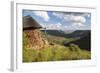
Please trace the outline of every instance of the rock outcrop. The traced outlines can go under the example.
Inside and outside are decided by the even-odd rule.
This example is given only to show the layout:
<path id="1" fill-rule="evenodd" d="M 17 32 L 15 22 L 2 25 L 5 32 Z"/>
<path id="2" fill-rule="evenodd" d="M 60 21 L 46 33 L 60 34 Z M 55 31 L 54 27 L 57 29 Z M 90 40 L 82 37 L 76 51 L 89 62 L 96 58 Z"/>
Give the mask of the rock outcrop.
<path id="1" fill-rule="evenodd" d="M 43 46 L 43 42 L 41 36 L 40 30 L 39 29 L 35 29 L 33 30 L 25 30 L 24 32 L 27 36 L 27 42 L 28 40 L 27 47 L 27 48 L 36 49 L 41 49 Z"/>

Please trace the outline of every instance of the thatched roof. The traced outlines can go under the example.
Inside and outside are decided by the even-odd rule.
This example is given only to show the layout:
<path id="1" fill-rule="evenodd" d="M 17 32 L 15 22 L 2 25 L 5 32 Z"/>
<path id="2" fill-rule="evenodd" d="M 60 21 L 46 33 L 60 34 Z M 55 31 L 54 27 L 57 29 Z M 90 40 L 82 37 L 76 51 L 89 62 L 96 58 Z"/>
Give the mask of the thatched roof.
<path id="1" fill-rule="evenodd" d="M 23 19 L 23 27 L 24 31 L 26 29 L 38 29 L 43 27 L 34 19 L 29 15 L 28 16 L 24 16 Z"/>

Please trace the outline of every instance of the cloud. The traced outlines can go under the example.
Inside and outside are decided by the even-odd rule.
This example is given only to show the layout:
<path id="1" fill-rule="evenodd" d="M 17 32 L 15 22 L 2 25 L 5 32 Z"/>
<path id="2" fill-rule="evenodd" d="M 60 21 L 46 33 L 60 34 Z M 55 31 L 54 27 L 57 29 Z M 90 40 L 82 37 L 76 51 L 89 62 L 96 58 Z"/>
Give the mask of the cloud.
<path id="1" fill-rule="evenodd" d="M 57 23 L 56 26 L 56 28 L 60 28 L 62 24 L 61 23 Z"/>
<path id="2" fill-rule="evenodd" d="M 51 24 L 46 24 L 46 25 L 42 23 L 41 24 L 42 27 L 48 29 L 52 29 L 56 30 L 57 29 L 61 29 L 62 27 L 61 28 L 62 24 L 58 22 L 59 23 Z"/>
<path id="3" fill-rule="evenodd" d="M 60 29 L 62 24 L 61 23 L 57 23 L 55 24 L 48 24 L 46 25 L 47 29 Z"/>
<path id="4" fill-rule="evenodd" d="M 65 15 L 64 19 L 67 21 L 73 22 L 77 23 L 75 22 L 80 23 L 85 23 L 86 21 L 85 17 L 81 16 L 69 15 Z"/>
<path id="5" fill-rule="evenodd" d="M 68 22 L 76 22 L 74 23 L 79 22 L 77 23 L 81 22 L 79 23 L 85 23 L 86 21 L 86 19 L 83 15 L 79 14 L 81 15 L 68 14 L 64 13 L 60 13 L 54 12 L 53 15 L 58 17 L 59 18 L 63 19 Z M 85 15 L 86 15 L 86 14 L 85 13 Z"/>
<path id="6" fill-rule="evenodd" d="M 72 26 L 83 27 L 85 25 L 82 23 L 73 23 Z"/>
<path id="7" fill-rule="evenodd" d="M 53 12 L 52 15 L 57 16 L 59 18 L 63 18 L 64 14 L 64 13 L 57 12 Z"/>
<path id="8" fill-rule="evenodd" d="M 73 29 L 71 30 L 76 29 L 82 30 L 85 29 L 90 29 L 90 26 L 87 25 L 90 23 L 87 22 L 87 18 L 91 19 L 89 18 L 91 18 L 91 14 L 89 13 L 66 13 L 62 12 L 64 13 L 57 12 L 53 12 L 53 15 L 61 19 L 62 21 L 62 28 L 60 29 Z"/>
<path id="9" fill-rule="evenodd" d="M 40 17 L 44 19 L 44 21 L 48 21 L 50 18 L 47 12 L 45 11 L 33 11 L 33 12 L 35 15 Z"/>

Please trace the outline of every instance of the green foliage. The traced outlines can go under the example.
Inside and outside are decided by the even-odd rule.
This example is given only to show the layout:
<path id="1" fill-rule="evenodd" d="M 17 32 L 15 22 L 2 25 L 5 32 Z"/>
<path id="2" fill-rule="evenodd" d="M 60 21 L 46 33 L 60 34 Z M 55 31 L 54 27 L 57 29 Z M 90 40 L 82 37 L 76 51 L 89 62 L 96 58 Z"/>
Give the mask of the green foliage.
<path id="1" fill-rule="evenodd" d="M 70 50 L 74 51 L 81 52 L 81 50 L 78 45 L 72 44 L 70 44 Z"/>
<path id="2" fill-rule="evenodd" d="M 91 53 L 90 52 L 85 50 L 81 50 L 77 45 L 73 44 L 72 44 L 68 47 L 66 47 L 58 45 L 45 47 L 44 49 L 40 50 L 35 50 L 27 48 L 24 48 L 23 51 L 23 62 L 32 62 L 47 61 L 53 61 L 68 60 L 75 60 L 86 59 L 90 59 L 91 57 Z"/>
<path id="3" fill-rule="evenodd" d="M 91 53 L 90 52 L 85 50 L 81 50 L 78 45 L 72 44 L 70 44 L 70 48 L 71 52 L 70 58 L 73 60 L 82 59 L 90 59 L 91 57 Z"/>
<path id="4" fill-rule="evenodd" d="M 90 51 L 82 50 L 78 45 L 74 44 L 70 44 L 70 46 L 66 46 L 66 47 L 61 44 L 65 42 L 63 41 L 67 42 L 65 41 L 69 42 L 74 40 L 76 39 L 70 39 L 72 38 L 69 39 L 61 37 L 49 36 L 49 34 L 47 38 L 50 44 L 51 43 L 54 45 L 43 45 L 42 49 L 40 50 L 35 50 L 31 48 L 27 48 L 28 42 L 28 38 L 27 34 L 23 33 L 23 62 L 33 62 L 48 61 L 54 61 L 69 60 L 75 60 L 86 59 L 90 59 L 91 57 L 91 52 Z M 42 35 L 43 37 L 43 33 L 41 33 Z M 58 40 L 59 39 L 61 40 Z"/>
<path id="5" fill-rule="evenodd" d="M 23 33 L 23 48 L 25 48 L 28 44 L 28 37 L 26 33 Z"/>
<path id="6" fill-rule="evenodd" d="M 23 49 L 23 62 L 29 62 L 36 61 L 38 57 L 38 51 L 36 51 L 32 49 L 26 48 L 27 49 Z"/>

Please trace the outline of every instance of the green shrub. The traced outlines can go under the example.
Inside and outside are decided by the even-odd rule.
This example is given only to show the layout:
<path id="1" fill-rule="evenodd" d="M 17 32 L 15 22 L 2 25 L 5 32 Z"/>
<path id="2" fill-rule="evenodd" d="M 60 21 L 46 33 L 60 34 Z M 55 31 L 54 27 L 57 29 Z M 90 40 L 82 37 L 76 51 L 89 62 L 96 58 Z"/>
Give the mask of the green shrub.
<path id="1" fill-rule="evenodd" d="M 39 52 L 38 61 L 48 61 L 52 60 L 52 55 L 53 57 L 52 50 L 53 49 L 48 48 L 46 49 L 44 49 Z"/>
<path id="2" fill-rule="evenodd" d="M 78 45 L 74 44 L 70 44 L 70 50 L 78 52 L 81 52 L 81 50 Z"/>
<path id="3" fill-rule="evenodd" d="M 23 48 L 25 48 L 28 44 L 28 37 L 26 33 L 23 33 Z"/>
<path id="4" fill-rule="evenodd" d="M 70 47 L 66 47 L 54 46 L 56 47 L 52 46 L 54 47 L 48 47 L 47 49 L 47 47 L 41 50 L 35 50 L 27 48 L 24 48 L 23 51 L 23 62 L 32 62 L 47 61 L 53 61 L 68 60 L 75 60 L 86 59 L 90 59 L 91 57 L 91 53 L 90 52 L 85 50 L 81 50 L 81 48 L 79 51 L 79 46 L 77 49 L 75 44 L 74 47 L 71 45 Z M 71 48 L 73 48 L 73 49 L 72 51 Z"/>
<path id="5" fill-rule="evenodd" d="M 23 52 L 23 62 L 30 62 L 37 61 L 38 55 L 38 51 L 28 48 L 25 49 L 24 47 Z"/>
<path id="6" fill-rule="evenodd" d="M 64 47 L 66 46 L 59 45 L 54 43 L 53 45 L 45 45 L 44 44 L 43 49 L 39 50 L 35 50 L 31 48 L 27 48 L 26 45 L 28 45 L 28 40 L 27 42 L 28 39 L 26 34 L 23 34 L 23 39 L 24 37 L 23 42 L 23 62 L 33 62 L 48 61 L 54 61 L 69 60 L 75 60 L 86 59 L 90 59 L 91 58 L 91 54 L 90 51 L 82 50 L 78 45 L 74 44 L 70 44 L 70 46 Z"/>
<path id="7" fill-rule="evenodd" d="M 74 60 L 85 59 L 90 59 L 91 57 L 91 53 L 90 52 L 85 50 L 81 50 L 78 45 L 74 44 L 70 44 L 70 48 L 71 52 L 70 50 L 71 56 L 70 54 L 70 59 Z"/>

